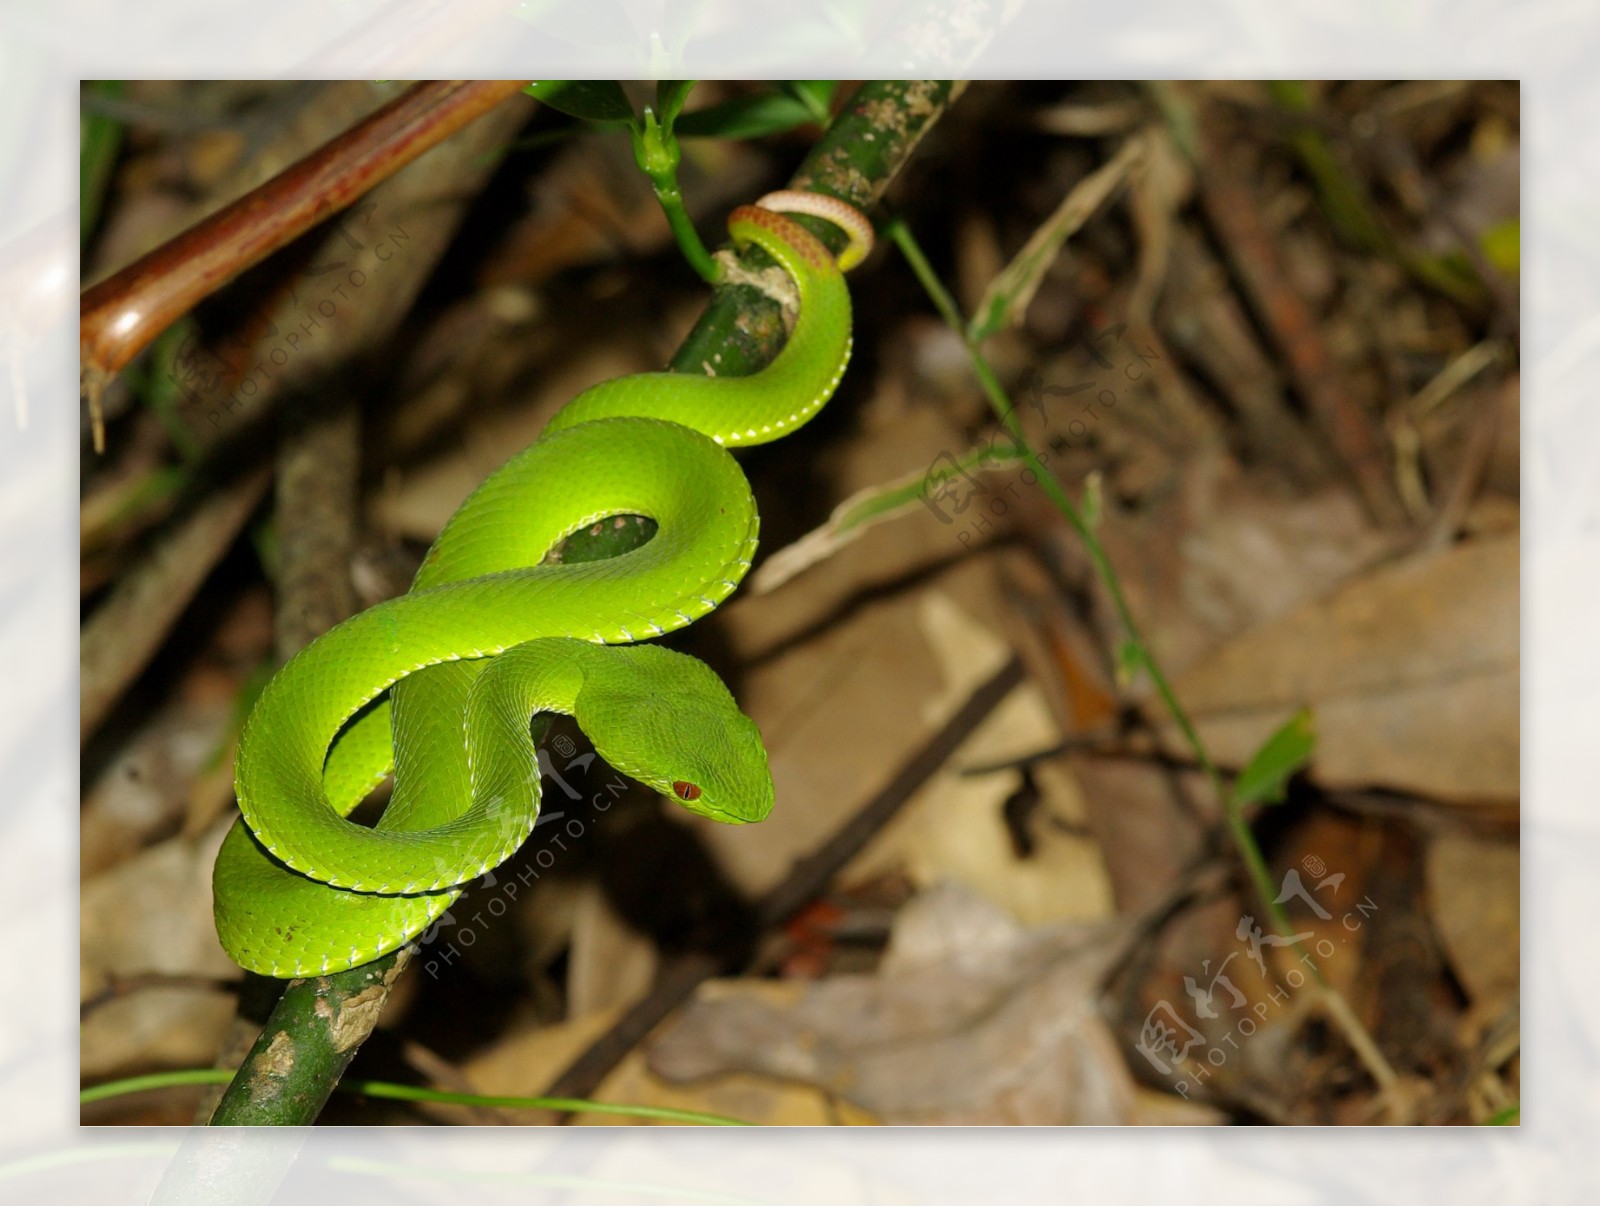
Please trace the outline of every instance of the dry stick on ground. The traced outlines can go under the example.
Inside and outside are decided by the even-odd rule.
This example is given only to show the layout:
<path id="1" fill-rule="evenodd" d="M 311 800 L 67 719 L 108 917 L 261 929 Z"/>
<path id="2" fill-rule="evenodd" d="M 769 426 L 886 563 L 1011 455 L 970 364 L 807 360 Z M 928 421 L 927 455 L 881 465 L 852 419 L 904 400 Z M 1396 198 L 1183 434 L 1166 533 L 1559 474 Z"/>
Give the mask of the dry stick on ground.
<path id="1" fill-rule="evenodd" d="M 303 399 L 289 419 L 292 430 L 286 435 L 278 454 L 276 497 L 278 555 L 275 642 L 278 659 L 283 662 L 357 609 L 350 572 L 356 544 L 357 489 L 360 478 L 360 426 L 358 409 L 346 398 L 319 414 Z"/>
<path id="2" fill-rule="evenodd" d="M 390 987 L 410 957 L 410 948 L 339 974 L 292 982 L 212 1119 L 212 1123 L 312 1123 L 375 1022 Z M 950 82 L 914 81 L 865 83 L 808 158 L 790 186 L 829 193 L 866 208 L 876 200 L 956 92 Z M 749 373 L 771 358 L 783 343 L 784 331 L 779 304 L 748 285 L 718 288 L 707 311 L 673 362 L 679 370 L 703 371 L 702 366 L 715 363 L 719 372 Z M 568 540 L 563 555 L 565 561 L 585 560 L 594 550 L 583 533 Z M 829 226 L 818 233 L 839 242 L 838 233 Z"/>
<path id="3" fill-rule="evenodd" d="M 1200 142 L 1196 168 L 1204 212 L 1222 241 L 1255 312 L 1278 346 L 1299 392 L 1353 478 L 1369 515 L 1382 526 L 1400 524 L 1404 518 L 1391 486 L 1380 428 L 1365 410 L 1317 330 L 1317 320 L 1285 277 L 1272 234 L 1262 221 L 1260 200 L 1242 172 L 1230 162 L 1221 139 L 1206 136 Z"/>
<path id="4" fill-rule="evenodd" d="M 81 388 L 90 402 L 96 451 L 103 451 L 103 424 L 99 417 L 99 397 L 106 383 L 161 332 L 228 281 L 348 205 L 432 147 L 521 90 L 521 81 L 444 81 L 418 85 L 330 143 L 203 222 L 85 292 L 80 311 Z"/>
<path id="5" fill-rule="evenodd" d="M 1288 407 L 1279 373 L 1260 346 L 1234 291 L 1215 287 L 1221 271 L 1202 239 L 1186 225 L 1178 229 L 1157 315 L 1173 346 L 1205 371 L 1238 415 L 1251 454 L 1258 462 L 1277 466 L 1298 485 L 1308 489 L 1325 481 L 1332 466 L 1299 418 Z"/>
<path id="6" fill-rule="evenodd" d="M 160 539 L 151 552 L 123 575 L 107 598 L 82 626 L 80 644 L 80 741 L 86 740 L 99 726 L 118 699 L 149 662 L 216 562 L 231 546 L 266 491 L 271 475 L 263 466 L 222 486 Z"/>
<path id="7" fill-rule="evenodd" d="M 1512 378 L 1491 391 L 1486 391 L 1479 404 L 1480 410 L 1469 422 L 1467 438 L 1461 452 L 1452 482 L 1446 490 L 1419 548 L 1425 550 L 1440 550 L 1452 543 L 1463 523 L 1489 462 L 1501 427 L 1504 393 L 1520 389 L 1518 378 Z"/>

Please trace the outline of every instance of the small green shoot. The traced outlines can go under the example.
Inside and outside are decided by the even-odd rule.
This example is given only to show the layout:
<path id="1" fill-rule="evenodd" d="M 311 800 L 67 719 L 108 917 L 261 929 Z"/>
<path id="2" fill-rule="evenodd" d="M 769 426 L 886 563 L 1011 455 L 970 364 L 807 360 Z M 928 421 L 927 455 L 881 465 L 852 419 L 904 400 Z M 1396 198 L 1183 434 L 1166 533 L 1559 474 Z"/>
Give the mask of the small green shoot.
<path id="1" fill-rule="evenodd" d="M 1243 808 L 1256 803 L 1276 804 L 1284 800 L 1288 780 L 1308 764 L 1314 749 L 1316 739 L 1313 716 L 1309 709 L 1302 709 L 1268 738 L 1255 753 L 1235 781 L 1232 794 L 1234 808 Z"/>

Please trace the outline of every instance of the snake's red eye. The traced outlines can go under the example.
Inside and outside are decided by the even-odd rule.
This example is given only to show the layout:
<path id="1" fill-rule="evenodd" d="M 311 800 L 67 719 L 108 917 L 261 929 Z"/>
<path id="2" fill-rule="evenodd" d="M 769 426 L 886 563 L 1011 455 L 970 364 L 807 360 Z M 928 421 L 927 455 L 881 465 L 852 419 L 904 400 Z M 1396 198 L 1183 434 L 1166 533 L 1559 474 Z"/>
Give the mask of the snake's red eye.
<path id="1" fill-rule="evenodd" d="M 699 786 L 685 781 L 675 781 L 672 786 L 675 793 L 682 801 L 696 801 L 701 795 L 701 790 Z"/>

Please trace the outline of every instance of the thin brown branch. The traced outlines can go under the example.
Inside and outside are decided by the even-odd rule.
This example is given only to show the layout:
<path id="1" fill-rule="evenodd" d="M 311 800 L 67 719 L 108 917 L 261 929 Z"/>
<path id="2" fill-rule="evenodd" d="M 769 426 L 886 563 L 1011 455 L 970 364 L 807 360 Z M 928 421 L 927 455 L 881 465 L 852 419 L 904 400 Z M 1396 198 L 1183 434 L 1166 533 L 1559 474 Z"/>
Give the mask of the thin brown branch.
<path id="1" fill-rule="evenodd" d="M 226 483 L 160 538 L 150 554 L 125 573 L 110 594 L 83 625 L 80 642 L 80 742 L 89 738 L 124 692 L 152 658 L 217 561 L 231 547 L 270 483 L 270 473 L 264 466 Z"/>
<path id="2" fill-rule="evenodd" d="M 1420 546 L 1424 550 L 1442 550 L 1454 540 L 1476 495 L 1491 457 L 1500 431 L 1505 393 L 1520 389 L 1519 379 L 1512 378 L 1495 390 L 1483 392 L 1478 412 L 1469 422 L 1466 438 L 1455 473 Z"/>
<path id="3" fill-rule="evenodd" d="M 1223 243 L 1253 309 L 1277 346 L 1298 391 L 1354 481 L 1369 515 L 1381 525 L 1395 525 L 1404 519 L 1391 485 L 1381 432 L 1375 418 L 1367 412 L 1321 336 L 1315 316 L 1290 283 L 1282 265 L 1275 236 L 1261 218 L 1262 203 L 1243 171 L 1233 164 L 1216 137 L 1202 138 L 1196 167 L 1204 212 Z"/>
<path id="4" fill-rule="evenodd" d="M 359 410 L 347 400 L 325 411 L 315 412 L 304 398 L 278 451 L 274 514 L 278 531 L 278 597 L 275 620 L 277 655 L 286 660 L 357 609 L 350 571 L 356 543 L 361 432 Z M 242 1064 L 263 1030 L 260 1016 L 251 1017 L 244 998 L 216 1059 L 217 1067 L 235 1069 Z M 221 1099 L 223 1087 L 211 1087 L 197 1106 L 195 1119 L 200 1125 L 209 1120 Z M 252 1002 L 276 995 L 277 983 L 248 972 Z"/>
<path id="5" fill-rule="evenodd" d="M 359 411 L 347 398 L 323 409 L 302 405 L 291 419 L 293 426 L 280 447 L 277 466 L 276 499 L 278 550 L 276 642 L 279 659 L 286 660 L 357 609 L 351 569 L 356 543 L 361 429 Z"/>
<path id="6" fill-rule="evenodd" d="M 354 201 L 442 140 L 520 91 L 522 81 L 449 81 L 422 83 L 245 196 L 83 293 L 80 308 L 80 347 L 82 388 L 96 414 L 99 395 L 108 381 L 163 330 L 216 289 Z M 103 449 L 103 428 L 95 424 L 95 449 Z"/>

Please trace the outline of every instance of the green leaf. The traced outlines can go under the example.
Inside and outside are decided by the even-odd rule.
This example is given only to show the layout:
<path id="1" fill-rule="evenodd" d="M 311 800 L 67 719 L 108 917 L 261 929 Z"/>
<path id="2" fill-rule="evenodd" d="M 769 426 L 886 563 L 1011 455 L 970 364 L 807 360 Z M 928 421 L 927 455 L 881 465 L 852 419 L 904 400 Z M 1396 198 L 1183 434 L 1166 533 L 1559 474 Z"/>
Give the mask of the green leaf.
<path id="1" fill-rule="evenodd" d="M 555 80 L 531 82 L 523 91 L 560 112 L 588 121 L 603 123 L 633 122 L 635 113 L 620 85 L 614 81 L 573 81 Z"/>
<path id="2" fill-rule="evenodd" d="M 1520 270 L 1520 223 L 1518 219 L 1509 219 L 1490 226 L 1479 235 L 1479 245 L 1490 262 L 1503 273 L 1509 276 L 1517 276 Z"/>
<path id="3" fill-rule="evenodd" d="M 734 98 L 711 107 L 684 114 L 677 123 L 675 132 L 684 137 L 711 137 L 729 139 L 750 139 L 788 130 L 817 120 L 804 102 L 789 94 L 773 92 Z"/>
<path id="4" fill-rule="evenodd" d="M 665 131 L 671 132 L 675 122 L 697 81 L 663 81 L 657 83 L 657 103 L 656 107 L 661 125 Z"/>
<path id="5" fill-rule="evenodd" d="M 1233 788 L 1234 803 L 1240 807 L 1259 802 L 1276 803 L 1283 800 L 1288 779 L 1309 762 L 1316 740 L 1312 714 L 1309 709 L 1302 709 L 1267 739 L 1240 774 Z"/>
<path id="6" fill-rule="evenodd" d="M 1133 167 L 1145 156 L 1145 141 L 1136 136 L 1128 139 L 1111 160 L 1078 182 L 1011 261 L 991 283 L 968 326 L 968 336 L 976 343 L 1020 322 L 1047 272 L 1051 268 L 1067 238 L 1078 231 L 1125 182 Z"/>
<path id="7" fill-rule="evenodd" d="M 839 86 L 839 81 L 826 80 L 818 81 L 797 80 L 786 82 L 783 86 L 786 91 L 806 106 L 815 121 L 824 126 L 829 123 L 832 103 Z"/>

